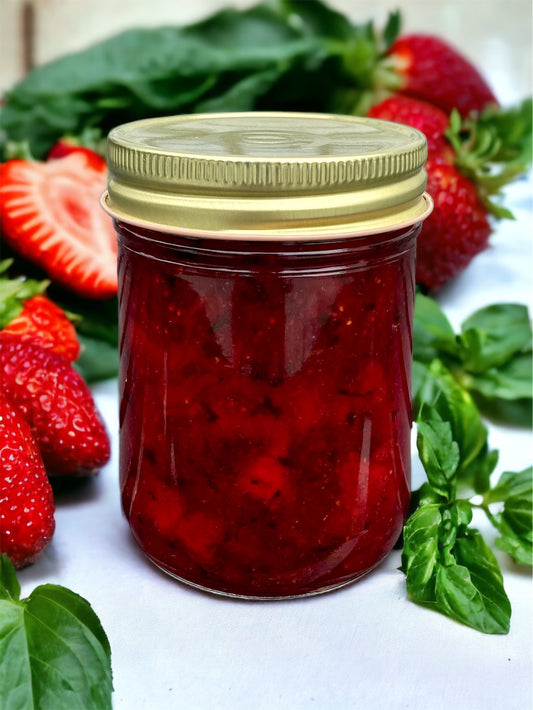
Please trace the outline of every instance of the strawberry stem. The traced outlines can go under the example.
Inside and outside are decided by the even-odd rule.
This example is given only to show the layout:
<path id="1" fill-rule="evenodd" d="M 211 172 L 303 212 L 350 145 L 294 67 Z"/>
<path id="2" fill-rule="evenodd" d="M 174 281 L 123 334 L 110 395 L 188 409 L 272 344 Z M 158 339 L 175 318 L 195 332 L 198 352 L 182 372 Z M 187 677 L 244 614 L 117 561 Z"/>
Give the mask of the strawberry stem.
<path id="1" fill-rule="evenodd" d="M 452 111 L 446 136 L 456 153 L 455 165 L 468 179 L 476 184 L 480 198 L 490 213 L 499 218 L 512 218 L 512 214 L 506 209 L 490 198 L 494 196 L 500 196 L 502 188 L 522 175 L 531 167 L 532 157 L 531 144 L 532 122 L 531 110 L 532 104 L 530 98 L 525 100 L 517 107 L 502 110 L 491 106 L 478 115 L 471 115 L 463 120 L 457 110 Z"/>

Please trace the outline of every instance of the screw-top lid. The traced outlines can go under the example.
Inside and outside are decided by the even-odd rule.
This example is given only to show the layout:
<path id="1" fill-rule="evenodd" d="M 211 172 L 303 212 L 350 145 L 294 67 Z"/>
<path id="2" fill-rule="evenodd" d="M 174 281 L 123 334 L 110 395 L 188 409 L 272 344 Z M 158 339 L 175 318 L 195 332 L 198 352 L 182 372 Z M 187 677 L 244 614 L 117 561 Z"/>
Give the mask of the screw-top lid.
<path id="1" fill-rule="evenodd" d="M 375 119 L 324 114 L 264 112 L 186 115 L 142 120 L 122 125 L 110 131 L 108 142 L 109 188 L 103 199 L 104 208 L 116 219 L 159 230 L 215 237 L 257 239 L 319 239 L 385 231 L 420 221 L 431 211 L 431 200 L 424 192 L 426 181 L 425 164 L 427 149 L 425 136 L 414 128 Z"/>

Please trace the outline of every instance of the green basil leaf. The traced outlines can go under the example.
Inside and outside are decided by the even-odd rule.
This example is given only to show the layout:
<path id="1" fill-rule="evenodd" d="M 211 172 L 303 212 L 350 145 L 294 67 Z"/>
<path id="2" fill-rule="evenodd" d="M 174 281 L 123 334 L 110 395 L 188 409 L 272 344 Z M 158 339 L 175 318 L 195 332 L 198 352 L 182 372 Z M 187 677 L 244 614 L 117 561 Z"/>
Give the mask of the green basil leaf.
<path id="1" fill-rule="evenodd" d="M 88 384 L 92 384 L 104 380 L 114 378 L 118 375 L 119 359 L 118 348 L 105 341 L 95 339 L 85 335 L 79 334 L 79 340 L 82 347 L 80 357 L 73 363 L 73 367 L 79 372 Z"/>
<path id="2" fill-rule="evenodd" d="M 503 502 L 510 498 L 531 499 L 532 495 L 533 481 L 533 467 L 529 467 L 519 472 L 506 471 L 502 473 L 496 485 L 485 495 L 486 503 Z"/>
<path id="3" fill-rule="evenodd" d="M 227 88 L 213 96 L 197 101 L 195 108 L 195 112 L 249 111 L 253 110 L 257 99 L 268 91 L 280 77 L 280 67 L 254 73 L 236 81 Z"/>
<path id="4" fill-rule="evenodd" d="M 407 591 L 410 598 L 416 603 L 429 603 L 435 601 L 435 572 L 438 558 L 439 528 L 442 520 L 440 503 L 428 503 L 420 506 L 408 519 L 404 527 L 403 535 L 404 543 L 402 553 L 402 569 L 405 573 Z"/>
<path id="5" fill-rule="evenodd" d="M 460 378 L 461 384 L 471 391 L 475 391 L 488 399 L 518 400 L 523 399 L 531 401 L 533 390 L 533 365 L 531 353 L 520 353 L 513 356 L 505 363 L 497 367 L 491 367 L 478 374 L 463 373 Z"/>
<path id="6" fill-rule="evenodd" d="M 530 536 L 522 536 L 518 534 L 513 526 L 514 522 L 512 514 L 510 515 L 502 514 L 499 519 L 497 526 L 501 536 L 495 540 L 496 547 L 505 552 L 517 563 L 529 567 L 533 566 L 533 544 Z"/>
<path id="7" fill-rule="evenodd" d="M 457 539 L 454 547 L 455 565 L 439 566 L 437 570 L 435 590 L 437 606 L 440 611 L 462 623 L 485 633 L 496 634 L 507 634 L 510 627 L 511 607 L 503 585 L 503 578 L 495 557 L 477 530 L 469 530 L 465 536 Z"/>
<path id="8" fill-rule="evenodd" d="M 497 368 L 503 365 L 514 355 L 526 349 L 531 350 L 532 331 L 527 308 L 519 304 L 507 303 L 509 304 L 496 304 L 480 309 L 474 313 L 462 323 L 462 332 L 459 338 L 459 349 L 464 368 L 473 373 L 479 373 L 491 368 Z"/>
<path id="9" fill-rule="evenodd" d="M 508 553 L 517 563 L 529 566 L 533 566 L 533 469 L 531 467 L 520 472 L 504 472 L 495 488 L 489 491 L 484 498 L 486 504 L 501 502 L 505 504 L 500 512 L 489 516 L 501 535 L 495 543 L 498 548 Z"/>
<path id="10" fill-rule="evenodd" d="M 86 129 L 97 126 L 105 133 L 117 124 L 145 117 L 200 111 L 201 107 L 222 110 L 241 108 L 292 109 L 327 111 L 338 99 L 338 93 L 353 88 L 357 82 L 345 65 L 344 55 L 358 40 L 359 30 L 340 14 L 318 0 L 304 3 L 266 1 L 243 10 L 227 7 L 197 24 L 128 30 L 80 51 L 35 68 L 7 94 L 0 112 L 0 127 L 11 141 L 28 140 L 33 154 L 40 159 L 60 136 L 67 134 L 78 135 Z"/>
<path id="11" fill-rule="evenodd" d="M 443 421 L 450 422 L 453 440 L 459 445 L 460 461 L 457 470 L 458 484 L 463 488 L 469 488 L 478 493 L 482 493 L 489 488 L 489 476 L 492 470 L 487 464 L 493 464 L 495 456 L 488 451 L 488 434 L 478 409 L 470 394 L 460 385 L 441 361 L 435 360 L 428 365 L 418 363 L 413 369 L 413 404 L 414 416 L 417 421 L 424 406 L 435 410 Z"/>
<path id="12" fill-rule="evenodd" d="M 6 554 L 0 554 L 0 599 L 13 600 L 18 600 L 20 595 L 20 585 L 17 578 L 15 570 L 12 564 Z"/>
<path id="13" fill-rule="evenodd" d="M 307 0 L 303 3 L 298 0 L 277 0 L 273 5 L 282 15 L 285 20 L 292 26 L 296 26 L 307 35 L 343 39 L 349 39 L 353 34 L 353 27 L 346 17 L 318 0 Z"/>
<path id="14" fill-rule="evenodd" d="M 455 491 L 454 478 L 460 459 L 459 447 L 453 438 L 450 422 L 435 418 L 436 411 L 423 408 L 417 422 L 417 446 L 419 455 L 430 484 L 437 493 L 447 500 L 451 500 L 454 496 Z"/>
<path id="15" fill-rule="evenodd" d="M 413 340 L 413 356 L 415 360 L 428 363 L 437 358 L 441 357 L 443 352 L 453 355 L 457 354 L 458 350 L 456 335 L 450 323 L 436 300 L 417 292 L 415 306 L 413 327 L 414 331 Z"/>
<path id="16" fill-rule="evenodd" d="M 61 586 L 47 584 L 37 587 L 27 599 L 19 599 L 20 588 L 15 596 L 0 598 L 0 707 L 11 708 L 50 710 L 109 710 L 112 706 L 112 680 L 109 642 L 95 613 L 87 601 L 73 592 Z M 0 588 L 13 590 L 13 567 L 3 554 Z"/>

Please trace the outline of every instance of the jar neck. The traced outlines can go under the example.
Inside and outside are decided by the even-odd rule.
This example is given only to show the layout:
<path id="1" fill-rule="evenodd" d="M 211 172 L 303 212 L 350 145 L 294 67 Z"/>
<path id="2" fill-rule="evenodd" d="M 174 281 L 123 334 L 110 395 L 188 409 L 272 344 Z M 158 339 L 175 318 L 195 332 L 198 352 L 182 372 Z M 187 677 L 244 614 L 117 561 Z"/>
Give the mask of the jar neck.
<path id="1" fill-rule="evenodd" d="M 116 225 L 120 246 L 150 258 L 190 265 L 194 264 L 249 272 L 256 269 L 289 270 L 318 270 L 352 267 L 364 268 L 370 263 L 377 263 L 394 259 L 414 248 L 416 237 L 421 228 L 421 222 L 404 229 L 375 234 L 346 238 L 334 238 L 321 241 L 293 241 L 214 239 L 168 233 L 144 228 L 117 221 Z"/>

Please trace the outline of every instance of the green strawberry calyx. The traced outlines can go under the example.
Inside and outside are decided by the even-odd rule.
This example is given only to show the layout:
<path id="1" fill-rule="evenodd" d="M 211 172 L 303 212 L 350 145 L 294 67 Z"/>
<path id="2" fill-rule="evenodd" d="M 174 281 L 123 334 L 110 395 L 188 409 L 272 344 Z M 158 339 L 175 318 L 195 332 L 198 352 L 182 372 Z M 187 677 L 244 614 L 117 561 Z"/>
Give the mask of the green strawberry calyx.
<path id="1" fill-rule="evenodd" d="M 513 218 L 513 214 L 499 203 L 502 193 L 502 188 L 524 174 L 530 169 L 532 161 L 532 100 L 528 97 L 517 106 L 506 109 L 490 106 L 478 115 L 473 114 L 463 119 L 456 110 L 452 111 L 446 137 L 455 151 L 455 164 L 458 170 L 475 184 L 481 201 L 488 212 L 497 218 Z"/>
<path id="2" fill-rule="evenodd" d="M 50 280 L 38 280 L 21 277 L 11 279 L 7 275 L 7 271 L 13 263 L 13 259 L 6 259 L 0 262 L 0 329 L 9 324 L 14 318 L 18 316 L 23 309 L 24 302 L 33 296 L 44 293 L 50 284 Z"/>

